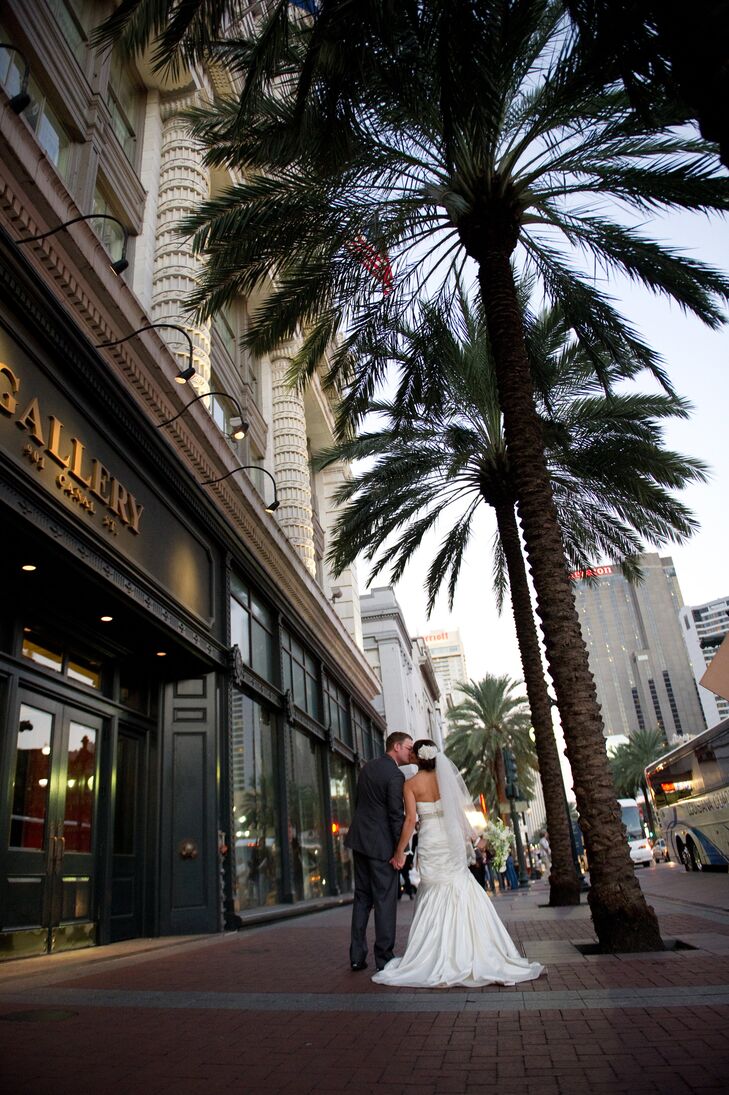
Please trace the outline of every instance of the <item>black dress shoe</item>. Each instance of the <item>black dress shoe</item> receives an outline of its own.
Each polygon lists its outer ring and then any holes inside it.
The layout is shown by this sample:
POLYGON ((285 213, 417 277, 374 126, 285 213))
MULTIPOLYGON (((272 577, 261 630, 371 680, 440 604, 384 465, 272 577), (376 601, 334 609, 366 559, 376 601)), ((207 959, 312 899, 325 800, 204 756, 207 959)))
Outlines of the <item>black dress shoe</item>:
POLYGON ((351 970, 355 972, 367 969, 369 964, 365 961, 358 963, 351 963, 351 970))

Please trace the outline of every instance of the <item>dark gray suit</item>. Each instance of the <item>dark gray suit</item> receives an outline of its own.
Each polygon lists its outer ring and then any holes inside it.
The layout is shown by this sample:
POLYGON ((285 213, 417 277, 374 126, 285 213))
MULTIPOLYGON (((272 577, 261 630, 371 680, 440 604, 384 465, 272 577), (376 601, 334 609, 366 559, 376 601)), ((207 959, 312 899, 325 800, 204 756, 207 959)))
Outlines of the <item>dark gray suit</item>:
POLYGON ((355 799, 355 812, 345 843, 354 852, 355 893, 352 913, 350 959, 353 966, 365 962, 367 954, 366 932, 370 911, 374 906, 375 920, 375 962, 379 970, 393 957, 395 940, 397 897, 399 874, 389 863, 397 847, 404 820, 403 794, 404 774, 393 759, 388 754, 367 763, 360 772, 355 799))

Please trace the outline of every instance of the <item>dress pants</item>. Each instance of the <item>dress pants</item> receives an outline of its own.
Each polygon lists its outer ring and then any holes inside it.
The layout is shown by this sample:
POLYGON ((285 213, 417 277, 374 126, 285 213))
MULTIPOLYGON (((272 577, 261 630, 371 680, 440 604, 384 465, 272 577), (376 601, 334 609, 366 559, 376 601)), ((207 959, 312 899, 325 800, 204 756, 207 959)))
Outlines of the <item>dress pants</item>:
POLYGON ((399 873, 385 860, 375 859, 355 851, 353 855, 355 888, 352 912, 350 956, 351 963, 358 965, 365 961, 368 952, 366 934, 370 912, 374 907, 375 929, 374 957, 377 970, 382 969, 394 956, 396 924, 397 896, 399 885, 399 873))

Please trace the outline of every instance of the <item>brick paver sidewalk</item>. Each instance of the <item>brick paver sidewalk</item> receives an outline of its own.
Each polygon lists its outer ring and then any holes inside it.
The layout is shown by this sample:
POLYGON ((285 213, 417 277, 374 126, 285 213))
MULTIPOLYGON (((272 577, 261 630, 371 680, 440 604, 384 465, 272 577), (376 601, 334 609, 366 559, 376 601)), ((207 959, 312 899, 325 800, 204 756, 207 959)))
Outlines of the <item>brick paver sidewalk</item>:
MULTIPOLYGON (((672 1093, 726 1090, 729 1071, 729 881, 726 876, 686 879, 663 865, 641 878, 659 914, 664 938, 677 938, 694 947, 658 955, 585 957, 573 944, 593 940, 588 909, 545 909, 546 887, 540 883, 523 892, 495 897, 495 906, 522 951, 548 965, 542 979, 514 988, 429 990, 389 989, 371 984, 368 972, 353 974, 347 964, 349 908, 340 908, 231 935, 175 941, 143 941, 0 966, 0 1090, 5 1095, 148 1095, 169 1095, 345 1092, 349 1095, 433 1095, 493 1091, 508 1095, 563 1095, 608 1092, 672 1093)), ((404 945, 413 906, 403 901, 399 918, 399 947, 404 945)))

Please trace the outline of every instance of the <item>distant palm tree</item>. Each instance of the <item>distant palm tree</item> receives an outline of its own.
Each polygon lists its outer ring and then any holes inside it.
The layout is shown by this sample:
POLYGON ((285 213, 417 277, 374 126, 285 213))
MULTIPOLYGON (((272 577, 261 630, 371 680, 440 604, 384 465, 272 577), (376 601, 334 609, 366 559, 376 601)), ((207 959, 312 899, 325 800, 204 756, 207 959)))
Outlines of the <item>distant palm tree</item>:
POLYGON ((668 747, 664 730, 660 728, 653 729, 640 729, 632 734, 627 742, 616 747, 609 755, 609 760, 617 793, 621 796, 633 798, 639 789, 643 792, 650 829, 655 834, 656 827, 645 775, 645 768, 667 751, 668 747))
MULTIPOLYGON (((460 291, 457 310, 449 315, 442 306, 425 309, 420 317, 371 350, 377 355, 387 352, 398 365, 397 390, 389 402, 369 402, 374 428, 315 457, 316 466, 342 461, 364 461, 335 497, 340 509, 329 554, 335 572, 341 572, 361 554, 374 562, 370 582, 390 563, 394 581, 400 578, 427 532, 438 522, 448 528, 429 570, 427 585, 429 611, 445 582, 451 606, 476 511, 481 504, 492 506, 498 527, 494 542, 495 586, 500 608, 508 584, 533 726, 551 841, 550 905, 578 904, 579 882, 574 869, 560 760, 553 732, 552 713, 515 512, 516 494, 504 438, 488 336, 483 318, 460 291)), ((572 569, 583 569, 604 555, 626 558, 643 550, 643 536, 655 541, 686 538, 695 526, 689 510, 669 492, 704 475, 704 465, 663 448, 660 420, 687 414, 687 405, 674 397, 608 393, 595 379, 589 355, 569 332, 558 308, 525 317, 531 368, 539 391, 538 406, 564 541, 572 569)), ((603 365, 604 384, 619 380, 619 369, 603 365)), ((528 286, 522 285, 523 300, 528 298, 528 286)))
POLYGON ((481 680, 460 683, 458 688, 466 698, 447 712, 449 729, 444 750, 459 769, 474 798, 483 792, 491 814, 499 815, 501 804, 506 801, 505 777, 502 750, 507 747, 514 753, 522 795, 528 799, 533 793, 533 771, 538 764, 531 735, 531 721, 527 697, 516 693, 520 683, 506 675, 498 676, 487 675, 481 680))

